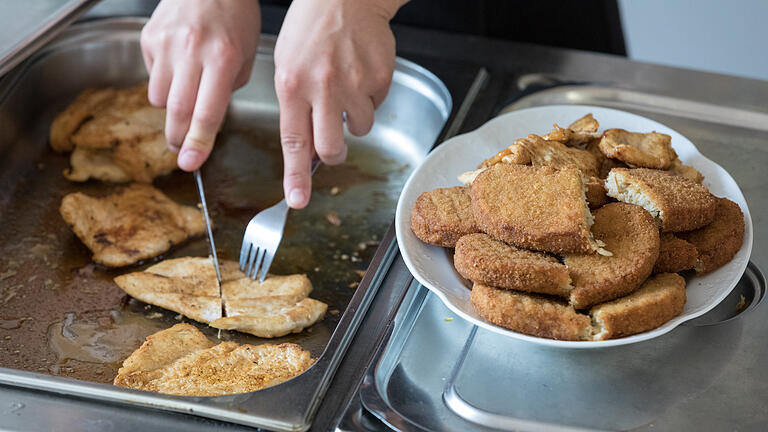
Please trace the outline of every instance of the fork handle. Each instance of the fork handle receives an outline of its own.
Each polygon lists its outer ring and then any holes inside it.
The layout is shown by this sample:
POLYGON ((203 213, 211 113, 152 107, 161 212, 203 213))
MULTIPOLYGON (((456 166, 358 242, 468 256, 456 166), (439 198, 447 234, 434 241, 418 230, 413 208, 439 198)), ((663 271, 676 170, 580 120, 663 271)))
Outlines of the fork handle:
POLYGON ((311 175, 314 175, 315 172, 322 163, 322 161, 318 158, 316 158, 312 160, 311 173, 311 175))

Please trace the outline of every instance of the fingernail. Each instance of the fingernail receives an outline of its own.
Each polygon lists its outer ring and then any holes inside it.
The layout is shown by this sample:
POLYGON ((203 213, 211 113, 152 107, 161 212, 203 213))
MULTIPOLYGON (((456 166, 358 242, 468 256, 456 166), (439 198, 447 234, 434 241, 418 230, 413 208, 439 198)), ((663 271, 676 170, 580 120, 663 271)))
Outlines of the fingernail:
POLYGON ((296 206, 300 206, 304 204, 305 194, 302 190, 298 189, 293 189, 290 193, 288 198, 289 204, 292 207, 296 206))
POLYGON ((179 166, 183 168, 187 168, 195 165, 200 157, 202 155, 198 151, 190 149, 184 149, 179 156, 178 162, 179 166))

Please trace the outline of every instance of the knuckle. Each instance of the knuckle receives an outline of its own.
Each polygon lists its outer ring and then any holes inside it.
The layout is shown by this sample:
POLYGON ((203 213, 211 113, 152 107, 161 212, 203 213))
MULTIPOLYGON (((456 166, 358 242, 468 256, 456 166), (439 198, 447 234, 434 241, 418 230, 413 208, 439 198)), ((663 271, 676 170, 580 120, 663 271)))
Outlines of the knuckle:
POLYGON ((327 90, 332 88, 337 79, 337 75, 336 68, 331 65, 327 64, 322 64, 318 67, 317 67, 313 75, 313 79, 320 88, 327 90))
POLYGON ((321 160, 325 163, 329 165, 334 165, 342 163, 344 161, 346 154, 346 146, 334 144, 335 145, 322 145, 316 146, 316 151, 321 160))
POLYGON ((373 82, 376 89, 384 88, 389 86, 392 78, 392 71, 384 68, 377 68, 373 75, 373 82))
POLYGON ((220 120, 217 110, 211 107, 205 106, 200 106, 195 109, 194 116, 194 121, 202 126, 206 129, 216 129, 220 120))
POLYGON ((167 101, 167 109, 168 115, 174 118, 183 118, 181 119, 189 118, 192 114, 192 108, 190 104, 185 101, 177 98, 167 101))
POLYGON ((183 46, 187 52, 193 51, 199 47, 203 36, 203 30, 198 25, 188 24, 183 26, 177 31, 183 46))
POLYGON ((278 69, 275 74, 275 82, 276 88, 278 92, 287 95, 294 95, 298 92, 300 85, 300 81, 297 74, 295 74, 288 70, 284 69, 278 69))
POLYGON ((306 139, 302 136, 298 134, 287 132, 289 133, 281 133, 281 145, 285 152, 292 155, 297 154, 301 152, 305 149, 307 144, 306 139))
POLYGON ((213 53, 215 61, 220 65, 226 67, 233 67, 243 62, 241 51, 237 47, 234 41, 229 36, 225 36, 213 42, 213 53))

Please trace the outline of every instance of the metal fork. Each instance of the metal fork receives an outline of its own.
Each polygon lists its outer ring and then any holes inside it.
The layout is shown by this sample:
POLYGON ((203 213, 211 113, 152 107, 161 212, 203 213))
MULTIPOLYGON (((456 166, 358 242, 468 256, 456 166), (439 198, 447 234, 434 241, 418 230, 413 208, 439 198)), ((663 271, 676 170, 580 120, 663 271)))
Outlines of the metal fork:
MULTIPOLYGON (((260 284, 265 279, 282 238, 289 208, 284 198, 278 203, 260 212, 250 220, 246 228, 241 248, 240 259, 240 269, 253 279, 258 277, 260 284)), ((321 163, 318 159, 312 161, 311 173, 314 174, 321 163)))

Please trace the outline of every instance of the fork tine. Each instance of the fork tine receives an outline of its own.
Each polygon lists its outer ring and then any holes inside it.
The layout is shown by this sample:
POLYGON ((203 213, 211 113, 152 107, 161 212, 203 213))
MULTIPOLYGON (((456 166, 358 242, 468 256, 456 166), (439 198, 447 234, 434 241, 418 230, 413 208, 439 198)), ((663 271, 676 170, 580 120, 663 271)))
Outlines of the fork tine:
POLYGON ((256 280, 261 270, 262 264, 263 259, 266 253, 266 248, 260 248, 259 253, 256 260, 253 273, 251 276, 252 279, 256 280))
POLYGON ((240 262, 239 267, 241 271, 245 271, 246 264, 248 259, 248 254, 251 248, 251 243, 247 240, 247 236, 243 240, 241 248, 240 257, 240 262))
POLYGON ((259 283, 263 283, 267 275, 267 273, 270 268, 275 255, 275 251, 271 250, 265 250, 265 254, 264 261, 261 268, 261 272, 259 278, 259 283))
POLYGON ((245 273, 250 278, 254 269, 254 264, 256 260, 257 256, 259 252, 259 247, 252 245, 249 255, 249 258, 245 273))

